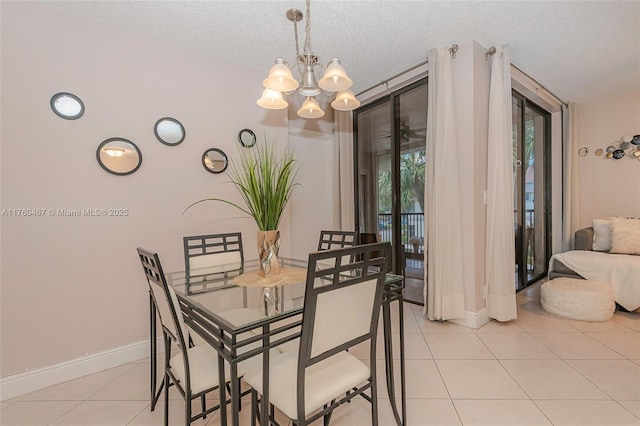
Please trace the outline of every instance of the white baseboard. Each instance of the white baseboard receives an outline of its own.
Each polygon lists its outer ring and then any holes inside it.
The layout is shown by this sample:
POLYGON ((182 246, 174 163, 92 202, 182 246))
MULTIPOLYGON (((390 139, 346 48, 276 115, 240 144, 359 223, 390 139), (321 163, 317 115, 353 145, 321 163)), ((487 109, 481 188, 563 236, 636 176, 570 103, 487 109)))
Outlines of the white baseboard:
MULTIPOLYGON (((138 360, 149 357, 150 353, 149 339, 109 350, 103 352, 86 356, 54 365, 7 376, 0 378, 0 402, 9 399, 51 386, 138 360)), ((159 339, 158 352, 163 351, 162 339, 159 339)))
POLYGON ((465 317, 461 319, 452 319, 448 321, 470 328, 478 329, 490 321, 486 308, 484 308, 477 312, 473 312, 465 311, 465 317))

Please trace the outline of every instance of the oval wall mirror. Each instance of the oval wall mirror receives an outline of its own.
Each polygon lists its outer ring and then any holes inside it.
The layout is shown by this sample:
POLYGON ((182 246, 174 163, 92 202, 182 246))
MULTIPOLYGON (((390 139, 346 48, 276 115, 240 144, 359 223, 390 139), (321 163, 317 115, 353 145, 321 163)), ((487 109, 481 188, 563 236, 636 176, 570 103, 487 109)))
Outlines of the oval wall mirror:
POLYGON ((67 92, 61 92, 51 96, 50 105, 54 113, 63 119, 74 120, 80 118, 84 113, 85 108, 81 99, 75 95, 67 92))
POLYGON ((225 171, 228 165, 228 160, 226 154, 222 150, 215 148, 211 148, 204 152, 202 159, 202 164, 206 170, 212 173, 221 173, 225 171))
POLYGON ((98 147, 96 154, 98 162, 103 169, 108 172, 117 175, 126 175, 134 173, 140 167, 142 160, 142 154, 138 147, 132 142, 123 138, 114 137, 103 141, 98 147))
POLYGON ((171 146, 177 145, 184 141, 186 134, 184 127, 179 121, 171 117, 163 117, 156 122, 154 126, 154 133, 157 139, 163 144, 171 146))
POLYGON ((238 137, 240 143, 243 147, 248 148, 254 146, 256 142, 256 138, 255 134, 252 130, 248 129, 244 129, 239 132, 238 137))

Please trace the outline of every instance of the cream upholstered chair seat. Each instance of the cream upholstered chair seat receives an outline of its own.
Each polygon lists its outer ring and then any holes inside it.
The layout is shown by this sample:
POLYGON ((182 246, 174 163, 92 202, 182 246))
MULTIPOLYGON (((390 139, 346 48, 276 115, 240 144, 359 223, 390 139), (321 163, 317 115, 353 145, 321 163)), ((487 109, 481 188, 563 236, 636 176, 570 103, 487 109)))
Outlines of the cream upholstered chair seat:
MULTIPOLYGON (((218 376, 218 354, 212 347, 207 344, 202 344, 187 349, 187 356, 189 360, 189 365, 191 389, 192 394, 199 393, 211 388, 217 387, 219 383, 218 376)), ((183 356, 181 352, 170 358, 170 363, 173 373, 180 383, 186 383, 183 356)), ((226 377, 229 377, 228 372, 228 367, 225 365, 226 377)))
POLYGON ((291 340, 275 347, 281 353, 285 353, 292 352, 297 353, 299 348, 299 343, 300 339, 296 337, 296 339, 291 340))
POLYGON ((247 308, 238 308, 234 309, 225 311, 219 313, 219 316, 233 325, 236 326, 244 325, 253 322, 257 321, 263 318, 260 312, 256 310, 247 308))
MULTIPOLYGON (((218 372, 218 354, 209 344, 205 343, 187 349, 187 356, 189 360, 190 380, 192 389, 192 393, 199 393, 211 388, 215 388, 219 385, 218 372)), ((185 383, 185 377, 183 356, 180 352, 170 358, 170 364, 174 374, 181 383, 185 383)), ((261 369, 261 359, 258 357, 253 357, 238 364, 238 374, 241 378, 248 370, 257 371, 261 369)), ((259 347, 260 343, 253 343, 239 350, 240 353, 259 347)), ((230 378, 230 373, 229 364, 225 363, 225 377, 230 378)))
MULTIPOLYGON (((366 381, 370 376, 370 369, 366 364, 347 352, 343 351, 306 369, 306 375, 304 395, 305 401, 305 416, 311 414, 328 402, 344 394, 351 389, 366 381)), ((297 377, 298 351, 290 351, 279 355, 272 355, 270 359, 269 400, 277 407, 291 419, 297 418, 297 398, 298 392, 296 384, 297 377)), ((244 378, 245 382, 255 389, 258 393, 262 393, 262 370, 248 371, 244 378)))

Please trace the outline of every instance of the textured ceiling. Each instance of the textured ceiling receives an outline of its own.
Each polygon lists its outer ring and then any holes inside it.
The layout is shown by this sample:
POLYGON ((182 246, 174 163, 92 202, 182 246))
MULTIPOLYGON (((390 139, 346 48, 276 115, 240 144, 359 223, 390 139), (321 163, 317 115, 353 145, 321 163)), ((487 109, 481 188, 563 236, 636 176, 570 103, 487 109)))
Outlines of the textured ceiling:
MULTIPOLYGON (((512 63, 534 78, 564 101, 580 101, 616 91, 640 89, 640 1, 472 1, 343 1, 313 0, 311 6, 311 39, 314 52, 324 64, 333 57, 339 57, 354 82, 354 91, 359 92, 424 60, 429 48, 445 47, 475 39, 484 46, 505 45, 510 46, 512 63)), ((50 5, 240 63, 267 72, 277 56, 293 61, 295 49, 292 24, 284 15, 289 8, 305 9, 305 2, 300 0, 279 1, 53 1, 50 5)), ((303 30, 300 36, 301 47, 304 41, 303 30)))

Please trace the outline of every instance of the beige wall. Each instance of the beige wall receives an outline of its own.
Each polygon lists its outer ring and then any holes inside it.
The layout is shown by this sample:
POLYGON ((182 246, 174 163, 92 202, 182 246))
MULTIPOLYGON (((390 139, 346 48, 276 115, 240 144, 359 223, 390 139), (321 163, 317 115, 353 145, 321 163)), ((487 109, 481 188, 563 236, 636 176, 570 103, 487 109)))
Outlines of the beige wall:
POLYGON ((611 216, 640 217, 640 161, 627 156, 618 160, 595 156, 594 151, 599 148, 605 149, 613 142, 628 134, 635 135, 640 133, 640 91, 618 93, 584 102, 578 104, 578 137, 576 149, 586 146, 589 150, 588 156, 584 157, 577 156, 579 180, 579 228, 590 226, 593 218, 606 218, 611 216))
POLYGON ((289 138, 295 148, 300 165, 299 180, 300 184, 290 202, 291 246, 292 257, 305 259, 308 253, 317 250, 320 230, 333 230, 334 217, 333 204, 334 180, 333 176, 336 171, 334 163, 334 152, 335 140, 333 134, 322 133, 290 128, 289 138))
MULTIPOLYGON (((41 208, 45 209, 126 208, 130 214, 125 217, 1 217, 1 376, 52 365, 147 339, 148 327, 148 302, 146 285, 134 250, 138 245, 159 251, 166 271, 183 268, 182 239, 184 235, 241 230, 248 258, 255 258, 255 225, 251 219, 224 220, 240 216, 236 210, 225 205, 211 203, 194 208, 182 216, 183 208, 197 200, 212 196, 240 201, 225 175, 208 174, 201 165, 201 155, 209 147, 219 147, 231 157, 237 157, 237 132, 250 127, 260 136, 266 133, 284 143, 288 140, 286 111, 266 111, 254 104, 261 91, 265 70, 253 70, 63 12, 40 3, 2 3, 2 123, 1 208, 41 208), (95 151, 101 140, 116 136, 128 138, 138 145, 143 155, 142 167, 133 175, 122 177, 106 173, 96 162, 95 151), (83 99, 87 111, 80 120, 70 121, 59 118, 48 107, 51 96, 60 91, 71 91, 83 99), (152 131, 156 119, 172 115, 186 127, 186 139, 180 146, 170 147, 157 142, 152 131)), ((283 254, 290 254, 291 236, 288 214, 283 225, 283 254)), ((305 198, 304 187, 295 196, 305 198)))

